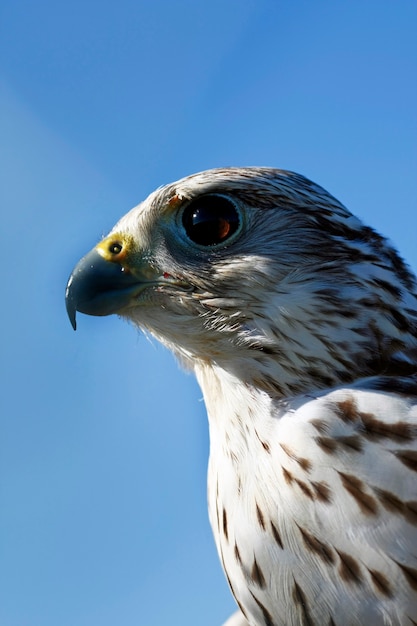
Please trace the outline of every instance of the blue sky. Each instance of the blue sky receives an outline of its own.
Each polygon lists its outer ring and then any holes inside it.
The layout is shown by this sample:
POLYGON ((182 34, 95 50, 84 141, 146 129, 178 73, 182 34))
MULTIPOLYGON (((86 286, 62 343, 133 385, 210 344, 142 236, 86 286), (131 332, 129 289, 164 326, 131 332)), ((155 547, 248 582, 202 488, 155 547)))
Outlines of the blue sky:
POLYGON ((3 0, 0 15, 0 79, 2 260, 2 369, 0 463, 0 622, 1 626, 164 626, 168 624, 217 626, 235 607, 217 560, 206 511, 207 424, 200 392, 193 378, 181 371, 170 354, 119 319, 79 316, 77 334, 71 328, 64 309, 64 285, 75 262, 128 210, 158 186, 201 169, 226 165, 269 165, 298 171, 324 186, 365 221, 392 239, 413 268, 417 270, 417 4, 413 2, 219 0, 67 2, 3 0))

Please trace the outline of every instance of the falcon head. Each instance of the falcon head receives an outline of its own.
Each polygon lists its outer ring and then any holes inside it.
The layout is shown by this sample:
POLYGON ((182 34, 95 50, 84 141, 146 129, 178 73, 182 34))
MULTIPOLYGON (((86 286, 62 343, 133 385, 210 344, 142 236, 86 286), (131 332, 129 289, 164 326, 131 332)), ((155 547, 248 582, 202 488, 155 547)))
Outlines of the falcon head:
POLYGON ((324 189, 296 173, 266 168, 227 168, 205 171, 158 189, 121 219, 110 233, 76 265, 69 279, 66 294, 67 310, 74 329, 76 311, 93 315, 119 314, 158 338, 191 368, 210 365, 227 370, 249 385, 255 385, 279 397, 341 384, 376 374, 402 374, 417 369, 417 297, 414 277, 388 242, 356 218, 324 189))

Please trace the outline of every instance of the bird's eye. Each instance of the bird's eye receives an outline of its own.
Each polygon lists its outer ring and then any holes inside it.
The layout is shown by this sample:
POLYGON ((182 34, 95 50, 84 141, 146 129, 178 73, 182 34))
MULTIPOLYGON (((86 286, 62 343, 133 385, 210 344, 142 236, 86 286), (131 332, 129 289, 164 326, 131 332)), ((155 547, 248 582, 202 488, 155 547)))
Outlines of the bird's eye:
POLYGON ((223 196, 211 194, 203 196, 189 203, 185 208, 182 217, 182 222, 185 230, 188 236, 193 242, 203 246, 213 246, 224 242, 236 232, 240 224, 239 214, 234 203, 223 196))

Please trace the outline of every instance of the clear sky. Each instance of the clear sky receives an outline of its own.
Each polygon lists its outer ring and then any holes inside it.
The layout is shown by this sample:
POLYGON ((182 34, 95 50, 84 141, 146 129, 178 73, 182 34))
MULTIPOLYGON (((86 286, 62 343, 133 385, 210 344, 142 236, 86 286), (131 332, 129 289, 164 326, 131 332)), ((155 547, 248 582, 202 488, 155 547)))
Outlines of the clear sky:
POLYGON ((218 626, 235 607, 219 566, 208 522, 206 504, 207 425, 200 391, 192 376, 181 371, 170 354, 119 319, 79 316, 77 333, 72 330, 64 309, 64 286, 74 264, 128 210, 158 186, 201 169, 227 165, 269 165, 298 171, 324 186, 365 221, 393 240, 413 268, 417 270, 417 5, 415 1, 210 0, 97 1, 3 0, 0 15, 0 116, 2 256, 2 321, 0 471, 0 624, 6 626, 218 626))

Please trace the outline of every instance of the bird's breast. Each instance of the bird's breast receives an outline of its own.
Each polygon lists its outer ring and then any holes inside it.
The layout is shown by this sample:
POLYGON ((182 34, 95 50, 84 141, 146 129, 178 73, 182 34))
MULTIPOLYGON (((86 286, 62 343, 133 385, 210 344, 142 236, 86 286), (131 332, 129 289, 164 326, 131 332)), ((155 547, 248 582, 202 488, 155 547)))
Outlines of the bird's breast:
POLYGON ((218 386, 215 402, 208 404, 211 442, 208 480, 210 518, 220 558, 234 596, 249 622, 261 626, 295 626, 301 624, 342 624, 352 626, 381 623, 384 615, 391 626, 409 623, 404 616, 417 614, 417 598, 407 563, 417 540, 415 518, 409 515, 410 505, 390 494, 412 491, 415 474, 400 460, 414 454, 409 449, 415 435, 411 421, 396 422, 395 415, 407 416, 408 401, 383 399, 390 410, 380 420, 361 410, 363 405, 378 415, 382 400, 379 393, 339 390, 313 398, 305 398, 286 406, 272 403, 261 394, 257 398, 254 390, 237 390, 223 383, 218 386), (240 394, 241 402, 236 402, 236 393, 240 394), (401 542, 392 539, 401 536, 401 542))

